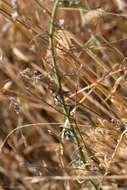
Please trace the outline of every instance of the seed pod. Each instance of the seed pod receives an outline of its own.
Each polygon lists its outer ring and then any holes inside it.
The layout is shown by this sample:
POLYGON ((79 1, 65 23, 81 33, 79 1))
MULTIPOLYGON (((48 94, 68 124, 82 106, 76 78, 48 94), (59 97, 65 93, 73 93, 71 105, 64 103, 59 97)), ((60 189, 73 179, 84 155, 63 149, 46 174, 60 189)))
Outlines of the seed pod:
POLYGON ((92 23, 96 21, 97 21, 97 19, 101 18, 106 15, 106 13, 103 9, 99 8, 95 10, 92 10, 88 11, 85 15, 85 20, 84 18, 85 24, 88 24, 92 22, 92 23))

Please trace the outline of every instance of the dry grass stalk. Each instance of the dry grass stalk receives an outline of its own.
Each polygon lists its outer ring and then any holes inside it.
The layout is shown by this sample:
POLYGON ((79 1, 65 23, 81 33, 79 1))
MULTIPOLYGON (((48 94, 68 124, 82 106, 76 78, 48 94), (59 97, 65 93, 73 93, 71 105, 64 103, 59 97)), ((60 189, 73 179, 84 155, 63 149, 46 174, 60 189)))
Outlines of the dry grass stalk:
POLYGON ((119 17, 122 13, 115 13, 114 4, 105 0, 103 5, 101 1, 96 2, 90 1, 88 5, 91 10, 84 11, 83 15, 88 26, 84 29, 81 23, 81 18, 75 10, 84 10, 84 7, 71 7, 67 4, 58 11, 55 23, 55 33, 53 37, 53 47, 55 51, 56 65, 61 78, 62 92, 64 96, 67 109, 73 126, 80 141, 80 144, 86 160, 85 167, 82 161, 71 131, 62 109, 59 93, 49 51, 48 41, 50 18, 53 4, 49 1, 31 1, 31 5, 24 0, 16 2, 17 6, 16 9, 10 0, 3 0, 0 5, 0 25, 1 29, 0 38, 1 43, 0 46, 1 51, 0 58, 0 75, 1 85, 0 102, 1 118, 0 139, 1 143, 0 162, 0 174, 3 178, 1 189, 6 186, 15 188, 20 187, 25 190, 28 189, 48 188, 53 189, 83 189, 83 182, 88 190, 92 188, 90 180, 95 180, 99 183, 103 177, 103 184, 102 189, 126 189, 127 156, 126 151, 126 146, 127 142, 126 137, 127 93, 126 89, 127 85, 126 80, 126 29, 127 25, 126 21, 119 17), (97 23, 102 17, 104 21, 101 26, 101 36, 96 34, 97 30, 93 27, 91 27, 92 32, 88 31, 89 24, 93 22, 97 23), (59 19, 64 19, 64 30, 58 26, 59 19), (104 11, 101 9, 92 10, 92 7, 98 7, 98 5, 109 11, 104 11), (18 10, 18 16, 14 18, 12 14, 18 10), (116 183, 115 187, 110 180, 112 180, 116 183), (21 162, 27 166, 22 168, 21 162), (110 176, 106 175, 110 171, 110 176), (30 40, 33 44, 29 44, 30 40))

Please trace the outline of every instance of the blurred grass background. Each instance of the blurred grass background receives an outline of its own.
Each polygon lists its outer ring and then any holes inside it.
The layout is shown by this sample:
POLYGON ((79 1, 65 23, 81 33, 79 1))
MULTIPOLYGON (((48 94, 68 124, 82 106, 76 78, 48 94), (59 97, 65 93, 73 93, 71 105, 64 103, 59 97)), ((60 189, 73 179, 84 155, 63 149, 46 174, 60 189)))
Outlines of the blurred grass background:
POLYGON ((6 189, 53 190, 57 189, 62 190, 80 189, 85 190, 97 189, 110 190, 118 189, 123 190, 127 189, 127 138, 126 133, 127 113, 127 62, 126 58, 127 54, 127 34, 126 30, 127 26, 127 3, 123 0, 111 0, 113 1, 100 0, 96 1, 92 0, 83 1, 75 0, 62 0, 58 1, 42 0, 21 1, 11 0, 1 0, 0 5, 0 92, 0 141, 1 145, 0 158, 0 190, 6 189), (59 2, 54 12, 53 12, 56 2, 59 2), (56 65, 52 64, 54 59, 56 65), (56 16, 52 16, 56 12, 56 16))

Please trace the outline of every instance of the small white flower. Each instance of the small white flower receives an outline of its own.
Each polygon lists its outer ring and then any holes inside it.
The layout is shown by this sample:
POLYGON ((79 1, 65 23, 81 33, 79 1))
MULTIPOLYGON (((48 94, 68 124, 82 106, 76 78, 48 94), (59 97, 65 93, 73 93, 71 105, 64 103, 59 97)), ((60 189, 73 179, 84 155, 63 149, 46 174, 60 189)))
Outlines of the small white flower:
POLYGON ((35 51, 36 49, 35 45, 33 45, 29 48, 31 51, 35 51))
POLYGON ((3 58, 1 54, 0 59, 1 62, 3 58))
POLYGON ((15 19, 19 16, 17 11, 16 10, 13 14, 12 12, 12 19, 15 20, 17 20, 15 19))
POLYGON ((59 25, 62 26, 64 25, 64 19, 60 19, 59 21, 59 25))
POLYGON ((124 1, 120 0, 116 0, 117 2, 117 3, 119 10, 123 10, 124 9, 126 5, 124 1))
POLYGON ((17 7, 17 3, 16 0, 11 0, 11 3, 14 9, 18 8, 17 7))

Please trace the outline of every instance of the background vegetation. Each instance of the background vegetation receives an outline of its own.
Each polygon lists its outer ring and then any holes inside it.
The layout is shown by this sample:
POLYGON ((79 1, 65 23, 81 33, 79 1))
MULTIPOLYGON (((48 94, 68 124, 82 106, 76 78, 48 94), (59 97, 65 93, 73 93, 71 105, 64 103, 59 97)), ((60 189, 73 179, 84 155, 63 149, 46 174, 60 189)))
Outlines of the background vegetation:
POLYGON ((8 189, 37 190, 63 190, 80 189, 113 190, 117 189, 124 190, 127 188, 127 136, 126 132, 127 114, 127 50, 127 3, 123 0, 88 0, 84 1, 78 0, 33 0, 29 1, 25 0, 20 1, 12 0, 1 0, 0 5, 0 94, 0 190, 8 189))

